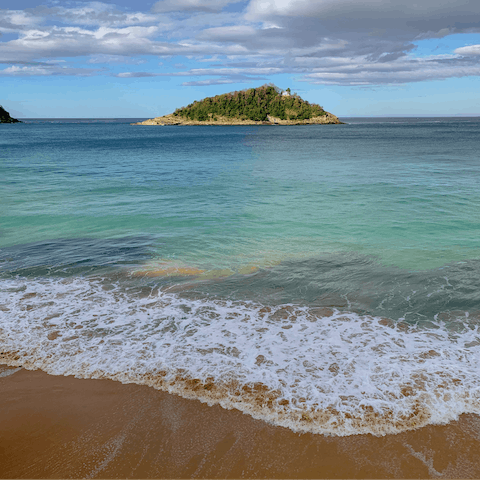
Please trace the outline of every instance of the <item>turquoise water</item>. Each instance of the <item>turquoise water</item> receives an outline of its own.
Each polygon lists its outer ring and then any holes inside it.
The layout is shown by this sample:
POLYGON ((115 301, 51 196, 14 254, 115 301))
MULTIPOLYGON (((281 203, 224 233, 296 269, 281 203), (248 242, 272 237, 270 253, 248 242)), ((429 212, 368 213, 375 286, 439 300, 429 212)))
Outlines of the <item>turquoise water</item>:
POLYGON ((447 121, 418 120, 401 122, 357 123, 333 127, 188 127, 181 129, 143 129, 124 124, 36 124, 1 128, 2 247, 61 238, 105 238, 148 235, 160 255, 174 256, 196 263, 210 262, 214 265, 232 265, 262 259, 284 259, 343 252, 355 252, 376 257, 380 263, 408 269, 434 268, 448 263, 480 257, 478 238, 480 197, 479 122, 455 119, 447 121))
MULTIPOLYGON (((114 323, 124 318, 112 301, 125 305, 141 301, 147 291, 169 296, 170 320, 186 314, 197 333, 199 317, 211 329, 213 319, 247 311, 253 328, 264 321, 262 307, 285 312, 290 330, 302 315, 287 309, 300 308, 304 312, 327 307, 351 320, 351 336, 368 317, 378 332, 393 328, 375 324, 380 317, 424 331, 463 332, 469 354, 458 365, 441 368, 474 372, 458 395, 478 395, 476 329, 480 319, 480 119, 349 119, 345 125, 318 126, 200 127, 143 127, 130 125, 128 121, 34 121, 0 127, 0 278, 3 295, 3 350, 23 350, 33 364, 52 372, 77 374, 78 356, 67 366, 44 364, 43 354, 66 356, 61 340, 46 340, 51 329, 67 328, 44 326, 49 305, 55 305, 59 319, 75 317, 86 332, 87 318, 96 307, 114 323), (42 343, 33 345, 17 331, 20 320, 23 329, 41 331, 42 343), (83 311, 77 295, 85 299, 107 294, 83 311), (227 301, 230 314, 222 313, 227 301)), ((146 348, 132 332, 120 341, 131 342, 132 366, 114 367, 101 356, 108 372, 143 369, 186 369, 175 354, 169 361, 163 350, 141 361, 135 356, 146 348)), ((269 350, 276 374, 263 370, 262 383, 289 383, 278 374, 280 353, 273 353, 271 336, 246 342, 245 353, 269 350)), ((229 374, 203 352, 189 376, 223 378, 229 374)), ((303 350, 304 340, 298 331, 295 338, 285 338, 293 356, 303 350)), ((160 323, 141 318, 142 328, 157 336, 160 323)), ((203 335, 188 354, 193 359, 202 350, 203 335)), ((109 337, 107 326, 95 324, 92 331, 109 337)), ((440 357, 460 355, 447 352, 448 348, 460 348, 456 337, 440 357)), ((166 319, 165 306, 156 306, 158 318, 166 319)), ((364 358, 357 348, 345 356, 364 358)), ((316 404, 320 401, 313 393, 302 393, 316 404)), ((255 362, 242 362, 251 374, 255 362)), ((431 371, 439 368, 440 360, 432 360, 431 371)), ((462 404, 459 413, 477 408, 462 404)), ((212 348, 225 348, 225 338, 212 348)), ((294 403, 294 388, 287 396, 294 403)), ((279 327, 271 317, 271 330, 279 327)), ((421 355, 412 346, 414 359, 421 355)), ((133 319, 141 310, 128 313, 133 319)))

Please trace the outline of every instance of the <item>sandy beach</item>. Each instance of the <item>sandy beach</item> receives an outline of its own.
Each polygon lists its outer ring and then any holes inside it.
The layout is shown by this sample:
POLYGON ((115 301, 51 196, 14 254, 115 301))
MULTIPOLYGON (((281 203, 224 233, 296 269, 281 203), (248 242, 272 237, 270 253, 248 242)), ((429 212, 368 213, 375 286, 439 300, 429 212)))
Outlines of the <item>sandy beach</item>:
POLYGON ((0 478, 301 478, 472 478, 480 476, 480 419, 473 415, 463 415, 459 421, 445 426, 430 426, 406 433, 381 437, 366 435, 339 437, 295 433, 285 428, 275 427, 234 410, 228 411, 218 406, 211 407, 198 401, 188 400, 144 386, 126 385, 108 380, 87 380, 48 375, 40 371, 29 371, 1 366, 0 383, 0 478))

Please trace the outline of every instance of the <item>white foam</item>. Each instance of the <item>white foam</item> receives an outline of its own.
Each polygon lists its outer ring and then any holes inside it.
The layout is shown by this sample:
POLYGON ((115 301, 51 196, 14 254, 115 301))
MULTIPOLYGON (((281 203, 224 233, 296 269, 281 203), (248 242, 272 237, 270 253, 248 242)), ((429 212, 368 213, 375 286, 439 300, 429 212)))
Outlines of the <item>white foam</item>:
POLYGON ((402 328, 378 318, 337 311, 327 312, 290 304, 268 309, 259 304, 221 301, 211 299, 189 300, 169 293, 156 291, 146 299, 117 287, 106 287, 101 280, 78 279, 70 280, 1 280, 0 285, 0 350, 7 353, 3 361, 11 365, 42 369, 50 374, 73 375, 83 378, 111 378, 126 382, 145 383, 170 392, 240 410, 262 419, 300 431, 339 435, 395 433, 430 423, 446 423, 465 413, 480 413, 480 338, 478 326, 466 324, 452 332, 439 322, 432 323, 430 329, 402 328), (214 383, 216 389, 193 388, 184 379, 197 379, 203 384, 214 383), (255 385, 263 387, 256 394, 255 385))
POLYGON ((22 367, 14 368, 10 368, 6 366, 1 366, 0 364, 0 378, 7 377, 14 374, 22 369, 20 368, 22 367))

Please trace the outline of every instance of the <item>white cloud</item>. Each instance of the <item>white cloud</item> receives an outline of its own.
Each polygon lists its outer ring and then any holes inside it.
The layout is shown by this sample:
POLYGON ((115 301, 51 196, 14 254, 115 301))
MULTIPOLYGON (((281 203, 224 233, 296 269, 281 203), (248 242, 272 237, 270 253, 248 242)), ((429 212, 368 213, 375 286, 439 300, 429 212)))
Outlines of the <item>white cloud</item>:
POLYGON ((456 22, 472 22, 473 19, 465 16, 480 15, 480 3, 468 0, 331 0, 251 0, 246 11, 247 18, 251 20, 261 20, 285 17, 316 17, 326 23, 332 20, 341 22, 355 20, 359 29, 375 24, 383 29, 389 24, 399 24, 411 23, 412 28, 421 28, 421 22, 426 22, 432 24, 442 24, 456 22))
POLYGON ((459 55, 480 55, 480 45, 471 45, 469 46, 462 47, 455 49, 455 53, 459 55))
POLYGON ((90 2, 78 7, 69 8, 60 6, 58 7, 50 7, 40 6, 26 11, 32 16, 42 18, 49 18, 62 21, 64 23, 72 23, 76 25, 99 26, 99 25, 124 26, 153 23, 157 23, 161 19, 156 15, 148 13, 136 12, 137 13, 123 12, 117 9, 112 5, 99 2, 90 2))
POLYGON ((132 64, 137 65, 141 64, 146 63, 146 60, 142 58, 134 58, 127 56, 121 55, 117 55, 97 54, 99 55, 94 55, 89 58, 88 63, 93 64, 132 64))
POLYGON ((160 76, 160 74, 148 72, 122 72, 116 75, 116 76, 120 78, 134 78, 153 77, 160 76))
POLYGON ((79 76, 90 76, 99 72, 97 70, 82 68, 71 68, 66 66, 52 65, 43 65, 23 66, 13 65, 4 69, 0 69, 0 76, 49 76, 56 75, 79 76))
POLYGON ((221 11, 224 7, 230 3, 235 3, 239 0, 160 0, 153 5, 152 12, 183 12, 196 11, 217 12, 221 11))
POLYGON ((299 80, 321 85, 348 85, 352 86, 359 85, 395 85, 421 81, 480 75, 480 67, 479 63, 463 62, 455 56, 438 55, 420 59, 412 59, 404 58, 395 62, 382 64, 369 62, 365 59, 353 59, 349 62, 335 65, 333 64, 312 68, 312 72, 302 76, 299 80))
POLYGON ((161 76, 176 77, 187 76, 185 77, 208 76, 241 77, 254 76, 265 76, 277 74, 283 72, 283 69, 279 67, 258 67, 256 68, 204 68, 202 69, 196 68, 178 72, 124 72, 117 74, 118 77, 125 78, 161 76))
POLYGON ((185 86, 207 86, 216 85, 229 84, 236 83, 239 81, 236 79, 208 79, 206 80, 195 81, 183 82, 182 85, 185 86))
POLYGON ((0 71, 0 75, 13 75, 11 76, 20 75, 50 75, 49 69, 41 66, 21 66, 14 65, 1 70, 0 71))
POLYGON ((199 39, 220 42, 236 42, 254 37, 257 31, 256 29, 250 26, 242 25, 237 26, 219 27, 206 29, 201 32, 197 37, 199 39))
POLYGON ((37 26, 43 22, 43 18, 30 15, 26 12, 17 10, 4 10, 0 9, 0 33, 16 33, 23 30, 37 26))
MULTIPOLYGON (((458 32, 480 33, 480 3, 469 0, 278 0, 251 0, 244 12, 227 11, 226 5, 239 2, 228 0, 163 0, 156 3, 150 12, 125 11, 111 4, 96 2, 70 4, 66 2, 50 7, 43 6, 24 10, 0 10, 0 33, 16 34, 18 38, 0 43, 0 62, 12 65, 3 71, 3 75, 57 75, 110 73, 108 65, 119 64, 131 65, 143 63, 148 56, 154 57, 158 69, 158 57, 166 58, 183 56, 202 63, 206 68, 185 69, 167 75, 193 77, 184 85, 224 83, 279 74, 294 74, 299 79, 313 83, 351 85, 397 83, 461 76, 478 75, 480 45, 461 47, 446 55, 420 59, 415 56, 415 42, 423 38, 438 38, 458 32), (84 57, 85 67, 49 65, 48 60, 84 57), (87 64, 104 64, 104 70, 90 70, 87 64)), ((164 65, 160 71, 122 72, 118 77, 166 76, 164 65)))

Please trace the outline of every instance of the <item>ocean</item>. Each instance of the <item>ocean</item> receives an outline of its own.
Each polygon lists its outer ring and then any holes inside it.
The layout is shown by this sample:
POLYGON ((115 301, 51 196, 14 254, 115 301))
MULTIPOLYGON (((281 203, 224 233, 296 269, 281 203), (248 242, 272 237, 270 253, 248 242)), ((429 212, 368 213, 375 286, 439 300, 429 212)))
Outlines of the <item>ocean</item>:
POLYGON ((144 385, 241 412, 292 431, 337 436, 395 434, 434 424, 447 424, 465 413, 480 414, 480 118, 350 118, 342 125, 280 126, 131 126, 136 119, 98 119, 26 120, 24 124, 0 125, 0 363, 80 378, 105 378, 144 385))

